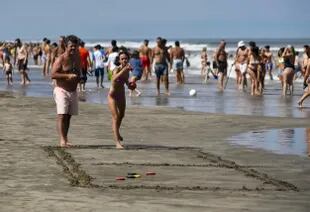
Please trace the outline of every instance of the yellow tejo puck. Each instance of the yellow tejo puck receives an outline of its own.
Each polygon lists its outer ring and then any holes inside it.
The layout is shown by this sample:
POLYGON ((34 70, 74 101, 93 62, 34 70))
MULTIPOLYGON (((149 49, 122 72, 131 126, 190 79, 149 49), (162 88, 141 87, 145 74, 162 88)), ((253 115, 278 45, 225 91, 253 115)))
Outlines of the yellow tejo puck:
POLYGON ((138 174, 134 174, 136 175, 127 175, 127 178, 140 178, 142 176, 138 174))

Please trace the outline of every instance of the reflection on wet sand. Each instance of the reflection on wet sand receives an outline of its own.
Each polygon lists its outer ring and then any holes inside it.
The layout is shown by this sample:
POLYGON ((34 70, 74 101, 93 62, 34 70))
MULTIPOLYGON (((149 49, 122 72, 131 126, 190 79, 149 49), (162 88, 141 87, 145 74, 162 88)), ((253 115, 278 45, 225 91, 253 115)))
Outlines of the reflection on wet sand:
POLYGON ((228 139, 232 144, 245 146, 251 148, 263 149, 269 151, 279 154, 288 154, 304 156, 310 156, 310 128, 286 128, 284 129, 274 129, 258 131, 254 131, 240 134, 234 136, 228 139))
POLYGON ((306 131, 306 137, 307 139, 306 138, 307 146, 307 154, 310 158, 310 128, 307 128, 306 131))

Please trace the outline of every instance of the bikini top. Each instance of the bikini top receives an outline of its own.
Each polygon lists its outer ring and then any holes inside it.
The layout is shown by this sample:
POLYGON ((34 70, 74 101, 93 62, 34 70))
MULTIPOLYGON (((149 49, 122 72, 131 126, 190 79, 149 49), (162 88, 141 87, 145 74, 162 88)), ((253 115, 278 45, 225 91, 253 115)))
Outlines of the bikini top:
MULTIPOLYGON (((125 77, 120 76, 119 78, 114 81, 122 84, 123 84, 127 81, 123 78, 125 77)), ((119 66, 118 69, 120 68, 119 66)))

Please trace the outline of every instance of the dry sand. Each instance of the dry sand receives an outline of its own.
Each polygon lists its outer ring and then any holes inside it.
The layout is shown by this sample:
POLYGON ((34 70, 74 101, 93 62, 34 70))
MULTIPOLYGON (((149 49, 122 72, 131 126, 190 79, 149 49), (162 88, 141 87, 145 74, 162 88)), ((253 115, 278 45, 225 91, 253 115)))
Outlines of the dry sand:
POLYGON ((60 149, 56 147, 58 141, 55 126, 55 105, 51 98, 34 98, 17 96, 9 93, 1 92, 0 99, 0 140, 1 144, 0 157, 0 211, 124 211, 128 212, 153 211, 309 211, 310 201, 310 158, 275 154, 262 150, 255 150, 230 145, 226 139, 235 134, 257 129, 295 127, 309 127, 309 119, 242 116, 186 112, 179 109, 160 107, 153 108, 131 107, 127 109, 121 132, 125 140, 126 150, 115 150, 112 139, 110 114, 106 105, 80 103, 80 116, 73 117, 69 137, 76 147, 69 149, 60 149), (127 172, 136 172, 140 174, 140 178, 116 181, 115 176, 126 176, 127 172), (150 170, 157 174, 153 176, 144 175, 150 170))

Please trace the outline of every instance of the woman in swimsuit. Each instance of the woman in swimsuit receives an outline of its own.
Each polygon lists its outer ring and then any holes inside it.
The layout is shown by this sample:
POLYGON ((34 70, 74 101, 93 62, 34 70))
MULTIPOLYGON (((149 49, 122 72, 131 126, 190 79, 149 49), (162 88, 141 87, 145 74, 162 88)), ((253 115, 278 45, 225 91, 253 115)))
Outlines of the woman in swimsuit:
POLYGON ((256 47, 251 47, 250 50, 249 60, 248 71, 251 81, 251 95, 258 95, 260 94, 258 90, 258 75, 260 63, 259 49, 255 46, 256 47))
POLYGON ((284 51, 282 55, 282 56, 284 59, 284 65, 283 76, 283 80, 282 95, 285 96, 288 88, 290 91, 290 95, 294 94, 293 93, 293 83, 294 73, 295 65, 294 67, 295 61, 295 52, 293 48, 294 47, 288 46, 284 51))
POLYGON ((120 65, 113 70, 110 90, 108 96, 108 105, 112 115, 112 126, 115 144, 117 149, 122 149, 124 148, 121 142, 123 139, 119 132, 121 124, 125 114, 126 104, 125 89, 124 84, 129 85, 128 81, 129 75, 129 71, 133 70, 128 62, 129 56, 127 52, 119 52, 119 59, 120 65))
MULTIPOLYGON (((299 107, 302 107, 302 105, 305 99, 309 96, 310 96, 310 85, 309 87, 310 81, 310 77, 308 77, 307 81, 306 79, 307 87, 303 95, 298 102, 299 107)), ((305 70, 306 72, 310 72, 310 50, 309 48, 306 52, 306 53, 308 57, 307 62, 306 60, 304 64, 305 66, 305 70)))

